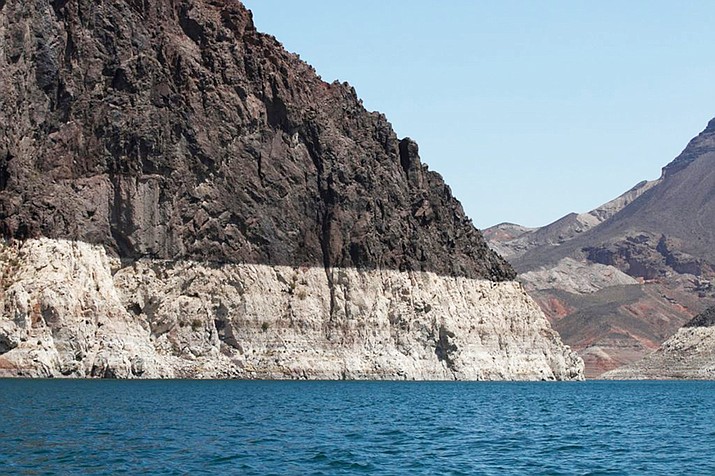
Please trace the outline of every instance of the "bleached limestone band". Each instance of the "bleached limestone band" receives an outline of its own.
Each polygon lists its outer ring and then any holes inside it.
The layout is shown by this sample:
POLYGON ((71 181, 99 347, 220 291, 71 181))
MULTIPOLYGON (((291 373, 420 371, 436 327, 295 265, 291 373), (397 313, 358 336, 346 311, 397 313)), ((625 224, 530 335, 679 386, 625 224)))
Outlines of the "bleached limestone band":
POLYGON ((237 264, 216 265, 187 261, 141 260, 126 266, 106 255, 104 248, 84 243, 42 238, 0 248, 1 270, 0 307, 0 376, 133 377, 367 379, 445 379, 488 380, 579 379, 584 365, 551 328, 539 308, 516 282, 499 283, 456 277, 443 277, 432 273, 237 264))

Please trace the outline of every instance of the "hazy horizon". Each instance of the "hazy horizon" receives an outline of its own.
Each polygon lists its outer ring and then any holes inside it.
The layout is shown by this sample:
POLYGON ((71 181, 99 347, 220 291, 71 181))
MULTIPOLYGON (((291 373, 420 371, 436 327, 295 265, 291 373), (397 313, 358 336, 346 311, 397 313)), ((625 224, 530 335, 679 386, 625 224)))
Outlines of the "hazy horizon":
POLYGON ((706 47, 715 43, 715 3, 697 2, 679 6, 663 2, 602 2, 596 5, 561 1, 543 5, 511 0, 497 4, 457 1, 437 7, 432 1, 416 0, 406 9, 402 3, 366 0, 358 4, 312 0, 290 3, 273 0, 246 0, 258 29, 272 35, 314 67, 325 81, 342 80, 352 84, 368 109, 384 112, 400 137, 410 136, 419 143, 422 160, 443 176, 479 229, 507 221, 527 226, 543 226, 571 212, 585 212, 620 195, 640 181, 658 178, 661 168, 671 161, 715 114, 714 65, 706 60, 706 47))

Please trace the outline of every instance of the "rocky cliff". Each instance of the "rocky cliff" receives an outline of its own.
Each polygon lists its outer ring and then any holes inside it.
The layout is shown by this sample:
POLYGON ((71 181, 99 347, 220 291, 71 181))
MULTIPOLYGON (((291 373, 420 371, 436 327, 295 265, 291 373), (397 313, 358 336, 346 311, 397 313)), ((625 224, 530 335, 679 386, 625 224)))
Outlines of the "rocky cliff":
POLYGON ((661 177, 655 181, 641 183, 618 198, 587 214, 572 214, 544 228, 527 231, 511 238, 494 235, 491 246, 503 252, 522 274, 521 278, 531 295, 535 298, 566 342, 579 351, 586 363, 586 376, 596 377, 604 372, 636 361, 652 352, 696 314, 715 302, 715 290, 712 284, 715 274, 715 229, 712 225, 715 217, 715 119, 691 141, 680 155, 663 169, 661 177))
POLYGON ((421 162, 415 142, 397 137, 383 115, 366 111, 348 83, 324 83, 311 67, 283 49, 273 37, 255 31, 250 12, 234 0, 93 2, 84 0, 0 2, 0 231, 4 235, 0 335, 0 365, 10 374, 28 375, 457 378, 568 378, 580 375, 578 363, 515 283, 513 269, 488 247, 442 179, 421 162))
POLYGON ((339 268, 297 267, 251 264, 215 264, 185 260, 140 259, 128 265, 108 256, 100 245, 43 238, 27 240, 18 247, 2 248, 3 318, 0 325, 0 374, 39 376, 300 378, 341 379, 462 379, 483 380, 506 379, 579 379, 583 363, 563 346, 557 333, 550 329, 545 318, 518 283, 441 276, 428 272, 339 268))
POLYGON ((419 157, 416 143, 398 139, 383 115, 365 111, 349 84, 325 84, 308 65, 284 50, 274 38, 255 31, 250 14, 237 1, 127 2, 39 1, 5 3, 1 10, 0 99, 0 228, 5 236, 21 239, 41 236, 77 240, 104 245, 112 254, 124 258, 194 259, 222 262, 423 270, 504 281, 514 277, 511 268, 489 250, 439 175, 426 170, 419 157))

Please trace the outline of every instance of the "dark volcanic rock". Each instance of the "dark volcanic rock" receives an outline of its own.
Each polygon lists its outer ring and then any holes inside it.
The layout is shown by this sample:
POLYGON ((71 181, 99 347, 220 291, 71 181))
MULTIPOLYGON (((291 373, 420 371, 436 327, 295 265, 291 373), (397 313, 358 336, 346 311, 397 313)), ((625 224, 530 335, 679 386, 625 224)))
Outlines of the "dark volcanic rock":
POLYGON ((684 325, 683 327, 710 327, 715 326, 715 306, 707 309, 693 318, 693 319, 684 325))
POLYGON ((249 11, 233 0, 170 1, 8 0, 0 12, 0 226, 3 236, 21 239, 38 236, 81 240, 101 244, 124 258, 189 258, 207 261, 423 270, 446 274, 508 281, 515 276, 510 266, 489 250, 441 177, 421 163, 415 142, 398 139, 384 115, 366 111, 349 84, 324 83, 311 67, 283 49, 273 37, 256 32, 249 11))
POLYGON ((669 177, 684 169, 700 157, 706 154, 710 154, 715 152, 715 119, 711 119, 707 126, 697 137, 693 138, 683 152, 671 162, 663 168, 663 177, 669 177))

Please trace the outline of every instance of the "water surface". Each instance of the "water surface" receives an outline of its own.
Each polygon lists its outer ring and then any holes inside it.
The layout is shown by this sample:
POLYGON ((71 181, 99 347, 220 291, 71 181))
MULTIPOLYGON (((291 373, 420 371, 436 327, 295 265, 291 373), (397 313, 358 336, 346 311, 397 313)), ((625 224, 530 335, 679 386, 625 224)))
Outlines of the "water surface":
POLYGON ((612 382, 550 383, 184 381, 0 380, 0 474, 234 474, 255 475, 278 474, 663 474, 715 474, 715 411, 712 404, 715 382, 612 382))

